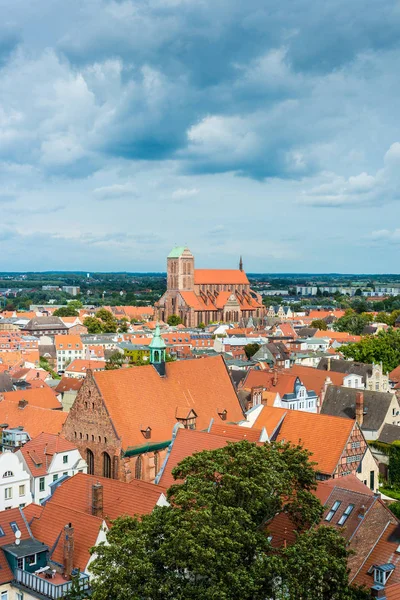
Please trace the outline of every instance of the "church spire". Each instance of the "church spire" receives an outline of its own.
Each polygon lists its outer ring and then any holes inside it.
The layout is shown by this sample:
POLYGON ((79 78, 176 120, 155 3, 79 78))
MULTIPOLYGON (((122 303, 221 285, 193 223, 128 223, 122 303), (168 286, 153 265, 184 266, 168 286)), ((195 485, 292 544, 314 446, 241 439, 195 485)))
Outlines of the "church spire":
POLYGON ((243 263, 242 256, 240 256, 239 266, 239 270, 242 271, 243 271, 243 263))
POLYGON ((154 335, 149 345, 150 353, 150 362, 156 369, 160 376, 165 376, 165 363, 166 345, 161 335, 160 328, 158 324, 157 324, 154 335))

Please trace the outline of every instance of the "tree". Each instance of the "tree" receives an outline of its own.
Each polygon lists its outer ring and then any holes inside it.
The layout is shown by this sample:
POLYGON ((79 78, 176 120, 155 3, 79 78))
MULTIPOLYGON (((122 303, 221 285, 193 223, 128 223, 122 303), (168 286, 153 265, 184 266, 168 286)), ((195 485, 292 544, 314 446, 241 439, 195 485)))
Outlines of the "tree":
POLYGON ((90 598, 88 591, 81 588, 80 581, 80 573, 78 573, 72 577, 72 584, 69 590, 65 596, 63 596, 63 600, 84 600, 90 598))
POLYGON ((362 292, 361 288, 357 288, 354 294, 356 296, 360 297, 362 296, 362 292))
POLYGON ((400 330, 394 329, 389 329, 386 331, 381 331, 376 335, 363 337, 360 342, 340 347, 340 352, 347 358, 351 358, 357 361, 365 363, 377 363, 382 362, 383 372, 391 371, 400 364, 400 330))
POLYGON ((182 324, 182 320, 178 315, 174 314, 173 314, 169 316, 167 320, 167 324, 170 326, 176 326, 180 324, 182 324))
POLYGON ((128 332, 129 328, 129 319, 125 317, 123 317, 120 322, 119 325, 118 330, 120 333, 124 333, 128 332))
POLYGON ((260 345, 256 343, 250 343, 244 346, 244 351, 246 355, 248 360, 250 360, 253 355, 260 349, 260 345))
POLYGON ((104 308, 100 308, 96 313, 96 318, 101 321, 102 329, 103 333, 117 333, 118 324, 117 320, 112 313, 104 308))
POLYGON ((357 314, 353 313, 347 314, 340 318, 334 323, 333 327, 335 331, 343 332, 347 332, 353 335, 360 335, 364 329, 365 326, 369 324, 370 320, 367 316, 361 314, 357 314))
POLYGON ((168 489, 169 507, 156 507, 152 513, 141 518, 121 517, 116 520, 107 535, 108 545, 102 544, 93 550, 97 555, 91 566, 93 574, 93 600, 124 600, 128 598, 135 600, 228 600, 236 598, 243 600, 264 600, 268 598, 291 600, 349 600, 354 592, 348 583, 345 541, 335 529, 327 527, 320 531, 307 533, 311 525, 320 520, 323 510, 318 500, 312 492, 315 487, 315 474, 309 459, 309 453, 300 447, 282 443, 273 443, 260 446, 243 440, 212 451, 204 451, 184 459, 173 471, 173 476, 182 483, 176 483, 168 489), (272 548, 268 537, 267 522, 284 509, 300 534, 293 548, 272 548))
POLYGON ((121 367, 124 362, 124 356, 119 352, 117 351, 111 355, 105 365, 105 370, 113 370, 121 368, 121 367))
POLYGON ((204 330, 206 327, 204 323, 202 321, 200 324, 199 322, 198 328, 204 330))
POLYGON ((327 324, 323 319, 316 319, 311 322, 311 327, 316 328, 320 330, 324 330, 324 331, 328 329, 327 324))
POLYGON ((102 324, 100 320, 95 317, 86 317, 83 322, 83 325, 87 328, 88 332, 88 333, 93 334, 102 333, 103 331, 102 324))
POLYGON ((68 305, 67 306, 63 306, 59 308, 54 311, 53 316, 64 317, 75 317, 79 316, 79 312, 72 306, 68 305))

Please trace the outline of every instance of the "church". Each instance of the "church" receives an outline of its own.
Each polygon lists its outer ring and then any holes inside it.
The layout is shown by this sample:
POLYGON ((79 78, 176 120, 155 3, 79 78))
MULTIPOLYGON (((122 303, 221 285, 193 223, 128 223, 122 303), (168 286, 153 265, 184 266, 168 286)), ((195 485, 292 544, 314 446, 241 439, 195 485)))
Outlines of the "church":
POLYGON ((162 321, 167 321, 168 317, 174 314, 179 316, 186 327, 196 327, 201 323, 208 324, 212 322, 239 322, 253 317, 263 317, 264 311, 261 296, 252 290, 247 277, 243 269, 243 262, 240 258, 239 269, 226 270, 212 269, 195 269, 194 256, 187 247, 175 247, 167 257, 167 291, 155 305, 155 319, 162 321))

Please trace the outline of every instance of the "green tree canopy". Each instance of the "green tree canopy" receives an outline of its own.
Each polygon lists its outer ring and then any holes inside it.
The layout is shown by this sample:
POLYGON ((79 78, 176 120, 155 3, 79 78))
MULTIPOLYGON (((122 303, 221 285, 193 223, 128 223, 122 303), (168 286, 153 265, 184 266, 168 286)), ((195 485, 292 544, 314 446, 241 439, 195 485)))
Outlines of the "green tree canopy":
POLYGON ((371 336, 366 336, 357 343, 347 345, 340 348, 340 352, 347 358, 351 358, 357 361, 365 363, 377 363, 382 362, 384 372, 391 371, 400 364, 400 330, 390 328, 386 331, 380 331, 377 335, 371 336))
POLYGON ((264 600, 268 598, 278 600, 334 600, 367 599, 367 595, 357 595, 348 583, 346 542, 335 529, 329 527, 308 531, 310 526, 321 518, 322 507, 312 491, 315 487, 315 475, 307 451, 289 444, 275 443, 259 446, 243 440, 212 451, 204 451, 184 459, 173 471, 174 477, 185 483, 175 483, 168 491, 169 507, 156 507, 152 513, 139 519, 124 517, 117 519, 107 535, 108 545, 103 544, 94 549, 97 557, 90 568, 95 575, 92 600, 187 600, 264 600), (273 550, 268 537, 267 522, 283 509, 288 512, 299 531, 299 537, 294 546, 273 550))
POLYGON ((361 314, 356 314, 352 311, 350 314, 346 314, 340 318, 334 323, 333 327, 335 331, 343 332, 347 332, 354 335, 359 335, 363 332, 364 327, 370 323, 370 319, 369 316, 361 314))
POLYGON ((322 319, 316 319, 311 322, 311 327, 316 328, 317 328, 320 330, 327 330, 327 323, 322 319))
POLYGON ((182 324, 182 320, 178 315, 174 314, 172 315, 170 315, 167 320, 167 324, 170 326, 176 326, 180 324, 182 324))
POLYGON ((102 333, 103 331, 102 324, 100 320, 95 317, 86 317, 83 322, 83 324, 87 329, 90 334, 102 333))
POLYGON ((54 316, 63 317, 75 317, 79 316, 79 313, 77 309, 69 304, 70 305, 64 306, 63 306, 55 310, 53 314, 54 316))
POLYGON ((244 351, 248 359, 250 360, 251 357, 260 349, 260 345, 256 343, 250 343, 244 346, 244 351))

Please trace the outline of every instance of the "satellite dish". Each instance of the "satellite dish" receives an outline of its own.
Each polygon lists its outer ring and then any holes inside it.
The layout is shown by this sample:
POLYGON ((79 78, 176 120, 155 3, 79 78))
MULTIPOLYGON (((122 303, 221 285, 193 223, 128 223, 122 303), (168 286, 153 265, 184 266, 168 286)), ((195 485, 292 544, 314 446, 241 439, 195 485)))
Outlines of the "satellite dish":
POLYGON ((20 544, 21 540, 17 538, 15 541, 15 544, 18 545, 20 544))
POLYGON ((22 531, 18 530, 15 533, 16 540, 17 539, 19 540, 21 537, 21 532, 22 531))

